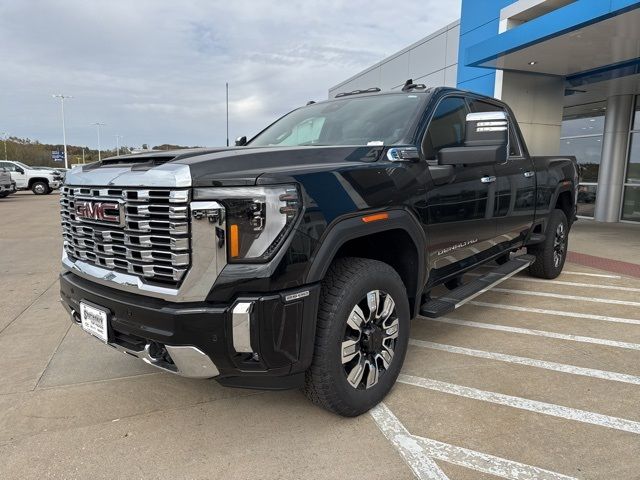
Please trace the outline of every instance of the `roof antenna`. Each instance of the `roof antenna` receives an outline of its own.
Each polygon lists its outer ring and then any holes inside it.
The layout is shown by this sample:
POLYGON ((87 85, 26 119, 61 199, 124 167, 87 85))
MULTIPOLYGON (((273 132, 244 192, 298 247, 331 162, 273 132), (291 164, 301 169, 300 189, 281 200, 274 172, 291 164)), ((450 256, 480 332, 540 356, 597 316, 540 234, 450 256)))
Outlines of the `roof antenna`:
POLYGON ((426 89, 426 85, 422 84, 415 84, 412 79, 408 79, 405 83, 402 89, 403 92, 409 91, 415 89, 426 89))

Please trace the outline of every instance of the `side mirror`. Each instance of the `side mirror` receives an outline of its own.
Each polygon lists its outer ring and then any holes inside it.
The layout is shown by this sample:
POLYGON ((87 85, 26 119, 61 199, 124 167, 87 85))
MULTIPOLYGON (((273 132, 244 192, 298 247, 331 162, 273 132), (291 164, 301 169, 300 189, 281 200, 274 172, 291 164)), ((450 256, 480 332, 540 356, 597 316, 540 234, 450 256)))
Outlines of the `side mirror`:
POLYGON ((466 125, 465 146, 502 146, 506 147, 508 143, 508 137, 509 125, 507 116, 504 111, 489 112, 471 113, 466 116, 466 125))
POLYGON ((26 172, 20 167, 16 167, 15 170, 18 173, 23 174, 26 172))
POLYGON ((242 137, 238 137, 235 141, 235 145, 238 146, 243 146, 247 144, 247 137, 245 136, 240 136, 242 137))
POLYGON ((463 147, 442 148, 438 153, 438 165, 486 165, 504 163, 508 157, 508 143, 509 125, 506 113, 502 111, 492 112, 469 113, 466 118, 466 133, 463 147))

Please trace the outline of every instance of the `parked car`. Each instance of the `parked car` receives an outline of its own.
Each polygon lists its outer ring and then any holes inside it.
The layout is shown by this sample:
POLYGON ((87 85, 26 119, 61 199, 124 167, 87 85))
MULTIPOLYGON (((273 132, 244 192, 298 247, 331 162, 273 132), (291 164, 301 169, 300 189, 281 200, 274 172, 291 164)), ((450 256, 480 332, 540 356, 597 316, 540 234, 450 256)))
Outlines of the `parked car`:
POLYGON ((3 198, 7 196, 16 191, 16 183, 12 180, 10 172, 6 169, 0 166, 0 198, 3 198))
POLYGON ((70 170, 61 193, 63 245, 61 299, 74 322, 108 345, 163 370, 191 377, 212 378, 227 386, 270 389, 303 388, 310 401, 342 416, 360 415, 381 401, 396 381, 407 350, 411 320, 419 314, 428 317, 444 316, 479 294, 522 270, 549 280, 561 274, 566 256, 569 231, 576 217, 577 165, 574 157, 531 157, 510 108, 498 100, 450 88, 429 89, 409 81, 400 92, 355 91, 292 111, 249 140, 239 139, 236 147, 145 153, 116 157, 70 170), (463 274, 487 263, 494 268, 466 284, 463 274), (439 284, 452 291, 436 297, 439 284), (525 246, 527 255, 510 256, 525 246))
POLYGON ((52 169, 44 167, 32 167, 17 161, 5 161, 0 161, 0 166, 10 171, 11 177, 15 182, 18 190, 30 189, 34 194, 39 195, 48 194, 52 191, 59 188, 63 182, 63 178, 61 174, 52 169))

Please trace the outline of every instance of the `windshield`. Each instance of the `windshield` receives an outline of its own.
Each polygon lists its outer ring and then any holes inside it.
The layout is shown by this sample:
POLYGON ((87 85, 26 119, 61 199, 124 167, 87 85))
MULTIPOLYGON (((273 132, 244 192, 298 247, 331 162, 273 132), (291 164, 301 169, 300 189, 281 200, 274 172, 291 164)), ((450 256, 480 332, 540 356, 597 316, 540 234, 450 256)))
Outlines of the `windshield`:
POLYGON ((301 108, 290 113, 269 127, 250 142, 250 146, 293 146, 316 145, 389 145, 396 144, 406 136, 425 95, 405 94, 393 94, 362 97, 350 97, 326 103, 315 104, 301 108))
POLYGON ((18 161, 14 161, 13 163, 25 169, 30 169, 33 167, 30 167, 23 163, 18 161))

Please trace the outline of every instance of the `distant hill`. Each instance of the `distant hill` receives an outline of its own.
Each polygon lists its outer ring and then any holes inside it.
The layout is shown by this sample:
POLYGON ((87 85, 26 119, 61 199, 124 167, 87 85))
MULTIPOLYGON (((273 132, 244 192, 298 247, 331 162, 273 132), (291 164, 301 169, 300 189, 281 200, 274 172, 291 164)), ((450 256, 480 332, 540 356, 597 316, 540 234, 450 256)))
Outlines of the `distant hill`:
MULTIPOLYGON (((54 151, 63 151, 63 146, 60 144, 43 144, 36 140, 26 139, 15 137, 9 137, 6 143, 7 158, 10 160, 16 160, 32 166, 64 167, 64 162, 53 162, 51 152, 54 151)), ((85 163, 91 163, 98 160, 98 151, 94 149, 71 145, 67 145, 67 152, 69 164, 72 165, 82 163, 84 149, 84 157, 85 163)), ((168 150, 184 148, 194 148, 190 147, 168 144, 162 144, 162 145, 151 147, 155 150, 168 150)), ((113 149, 109 150, 102 150, 100 155, 104 158, 116 155, 116 151, 113 149)), ((4 159, 4 144, 0 142, 0 159, 4 159)), ((120 154, 129 153, 129 147, 120 147, 120 154)), ((148 148, 146 144, 143 148, 148 148)))

